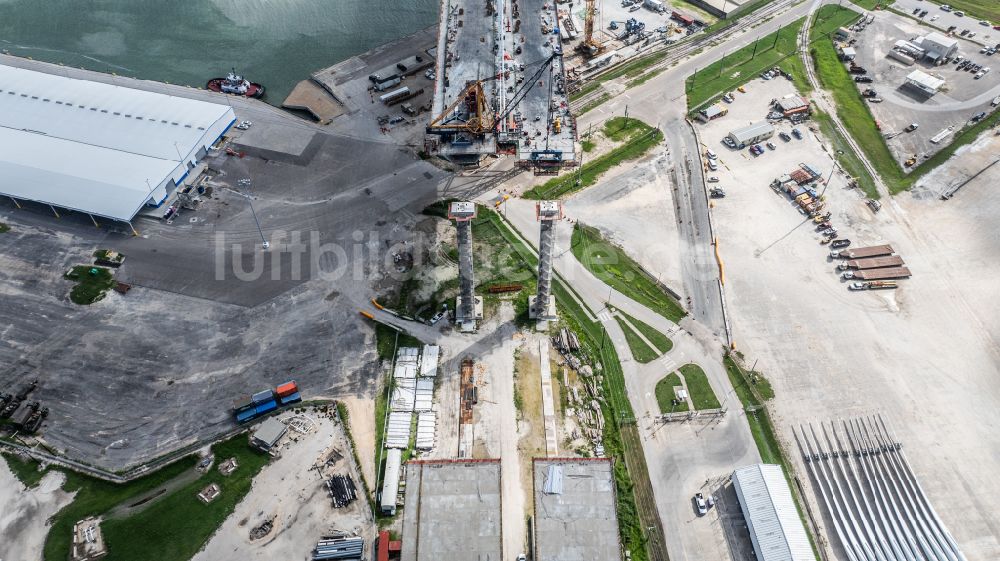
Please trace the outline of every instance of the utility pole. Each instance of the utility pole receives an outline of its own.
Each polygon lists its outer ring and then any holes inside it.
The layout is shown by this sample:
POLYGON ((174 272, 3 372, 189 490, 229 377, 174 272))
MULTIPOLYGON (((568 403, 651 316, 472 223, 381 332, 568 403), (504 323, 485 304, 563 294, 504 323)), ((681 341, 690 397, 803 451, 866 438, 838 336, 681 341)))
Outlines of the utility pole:
POLYGON ((252 203, 252 195, 248 192, 252 182, 250 178, 238 179, 238 185, 246 189, 248 193, 240 193, 243 197, 247 199, 258 231, 262 240, 262 246, 265 250, 269 248, 269 243, 266 239, 263 233, 252 203))

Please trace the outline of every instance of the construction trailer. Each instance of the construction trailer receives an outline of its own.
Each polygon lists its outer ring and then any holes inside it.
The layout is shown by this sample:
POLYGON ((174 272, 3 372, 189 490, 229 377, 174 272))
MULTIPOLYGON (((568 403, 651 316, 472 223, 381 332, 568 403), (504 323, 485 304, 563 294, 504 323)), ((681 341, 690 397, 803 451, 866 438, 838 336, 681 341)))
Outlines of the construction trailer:
POLYGON ((870 269, 853 271, 853 278, 860 280, 886 280, 908 278, 911 276, 911 271, 905 266, 895 267, 874 269, 870 269))

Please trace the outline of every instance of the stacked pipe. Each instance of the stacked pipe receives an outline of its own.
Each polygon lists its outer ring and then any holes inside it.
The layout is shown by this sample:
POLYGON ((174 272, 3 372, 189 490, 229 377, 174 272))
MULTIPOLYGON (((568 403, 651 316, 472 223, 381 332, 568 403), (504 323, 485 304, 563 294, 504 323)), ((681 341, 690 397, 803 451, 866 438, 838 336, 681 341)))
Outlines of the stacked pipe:
POLYGON ((364 541, 361 537, 349 538, 325 539, 318 542, 314 550, 312 557, 312 561, 329 560, 350 560, 361 559, 364 546, 364 541))

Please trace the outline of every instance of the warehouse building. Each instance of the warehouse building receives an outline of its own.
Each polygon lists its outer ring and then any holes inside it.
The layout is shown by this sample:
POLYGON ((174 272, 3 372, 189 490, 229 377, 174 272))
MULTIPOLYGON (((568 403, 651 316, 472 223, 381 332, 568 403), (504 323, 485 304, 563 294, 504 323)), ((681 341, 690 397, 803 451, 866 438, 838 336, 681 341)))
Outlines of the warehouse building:
POLYGON ((732 480, 750 535, 757 561, 815 561, 811 546, 781 467, 769 464, 757 464, 739 468, 733 473, 732 480))
POLYGON ((905 85, 927 96, 933 96, 945 85, 946 80, 932 76, 920 70, 915 70, 906 77, 905 85))
POLYGON ((957 52, 959 48, 959 43, 955 38, 948 37, 936 32, 932 32, 920 37, 914 41, 919 47, 925 51, 925 56, 934 63, 938 60, 954 56, 957 52))
POLYGON ((129 222, 145 205, 161 205, 235 120, 233 109, 229 106, 0 65, 0 194, 18 201, 32 201, 50 206, 52 210, 67 209, 117 221, 129 222))
POLYGON ((774 127, 765 121, 761 121, 742 128, 731 131, 728 138, 734 143, 737 148, 743 148, 751 144, 757 143, 772 137, 774 133, 774 127))
POLYGON ((550 561, 620 561, 621 553, 612 462, 610 458, 535 458, 533 463, 535 527, 534 559, 550 561))
POLYGON ((275 447, 287 431, 286 425, 277 419, 272 417, 264 421, 251 436, 251 444, 255 447, 265 452, 269 451, 275 447))
POLYGON ((699 117, 702 121, 707 122, 724 116, 728 114, 728 108, 718 103, 717 103, 705 109, 700 110, 698 114, 699 117))

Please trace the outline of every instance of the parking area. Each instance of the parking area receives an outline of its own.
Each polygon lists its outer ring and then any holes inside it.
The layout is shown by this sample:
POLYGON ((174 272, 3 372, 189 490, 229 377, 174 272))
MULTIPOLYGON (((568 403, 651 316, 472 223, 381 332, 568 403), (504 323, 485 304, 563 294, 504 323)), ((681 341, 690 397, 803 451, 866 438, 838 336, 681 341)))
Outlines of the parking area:
POLYGON ((872 89, 877 93, 872 99, 882 99, 879 103, 870 102, 869 106, 891 152, 900 164, 917 164, 947 146, 962 127, 972 123, 976 115, 994 110, 993 101, 1000 93, 1000 55, 981 54, 982 46, 959 36, 953 37, 959 47, 952 61, 939 66, 919 61, 910 66, 889 57, 897 41, 910 41, 933 30, 889 11, 876 12, 873 21, 861 31, 852 32, 851 36, 856 42, 853 46, 857 53, 855 63, 868 71, 865 75, 872 78, 872 83, 857 83, 859 93, 872 89), (931 96, 907 84, 907 76, 917 70, 945 81, 941 90, 931 96), (971 66, 960 69, 956 61, 959 56, 990 70, 978 77, 971 66), (915 130, 909 130, 912 124, 919 125, 915 130))
POLYGON ((979 18, 965 14, 961 11, 941 9, 943 4, 938 4, 923 0, 896 0, 893 4, 893 8, 903 13, 911 15, 940 30, 946 30, 954 26, 959 34, 963 29, 976 34, 970 40, 982 45, 995 44, 1000 40, 1000 31, 993 29, 993 25, 1000 25, 1000 22, 986 22, 990 25, 981 24, 979 18), (919 16, 926 10, 926 14, 919 16), (956 14, 963 13, 962 17, 956 14))
MULTIPOLYGON (((833 165, 816 133, 805 126, 803 141, 776 142, 776 149, 755 157, 723 148, 719 140, 733 128, 759 120, 767 110, 767 100, 789 93, 789 83, 753 80, 729 107, 729 115, 697 127, 705 145, 719 154, 720 170, 705 174, 718 176, 727 196, 714 202, 713 225, 725 271, 725 293, 736 349, 766 374, 776 391, 771 410, 778 437, 789 451, 797 450, 790 430, 802 422, 819 417, 837 418, 880 411, 898 431, 898 438, 907 444, 914 471, 946 526, 951 529, 969 560, 1000 557, 997 529, 1000 517, 988 499, 1000 491, 994 475, 1000 468, 1000 450, 993 421, 986 421, 981 412, 1000 407, 996 353, 1000 322, 993 312, 1000 242, 992 229, 981 226, 1000 210, 1000 194, 992 187, 1000 167, 995 165, 996 138, 991 131, 911 192, 885 201, 877 214, 866 206, 862 195, 837 172, 823 194, 834 226, 857 247, 889 242, 906 261, 914 276, 895 290, 852 292, 839 277, 811 222, 767 186, 774 177, 806 162, 827 178, 833 165), (937 189, 958 182, 964 185, 948 202, 938 200, 937 189)), ((814 512, 819 508, 807 477, 801 479, 814 512)), ((805 474, 799 454, 790 457, 805 474)))
MULTIPOLYGON (((690 5, 683 2, 673 2, 663 1, 664 10, 660 12, 644 4, 642 0, 624 6, 622 0, 607 0, 601 7, 597 16, 597 28, 594 32, 600 32, 604 41, 617 39, 625 29, 625 22, 633 18, 645 25, 644 32, 650 33, 671 28, 676 32, 681 33, 676 37, 683 37, 682 22, 671 17, 672 12, 676 11, 706 25, 713 23, 717 20, 708 14, 695 9, 690 5), (612 22, 617 23, 617 29, 610 29, 612 22)), ((583 3, 581 2, 578 10, 574 8, 574 14, 579 21, 583 22, 583 3)))

